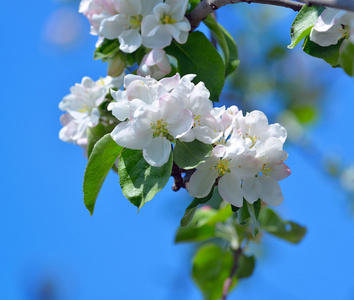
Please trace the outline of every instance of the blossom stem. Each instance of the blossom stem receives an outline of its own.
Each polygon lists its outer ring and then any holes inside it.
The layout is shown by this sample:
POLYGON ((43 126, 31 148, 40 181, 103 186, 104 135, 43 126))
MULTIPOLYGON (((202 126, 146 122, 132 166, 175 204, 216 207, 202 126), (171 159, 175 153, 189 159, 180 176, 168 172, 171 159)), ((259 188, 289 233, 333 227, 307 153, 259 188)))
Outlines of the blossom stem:
POLYGON ((234 259, 232 268, 229 277, 225 279, 223 287, 223 291, 221 300, 226 300, 228 293, 232 284, 232 279, 235 275, 238 268, 238 263, 239 257, 242 253, 242 249, 240 248, 236 249, 238 250, 233 250, 233 257, 234 259))

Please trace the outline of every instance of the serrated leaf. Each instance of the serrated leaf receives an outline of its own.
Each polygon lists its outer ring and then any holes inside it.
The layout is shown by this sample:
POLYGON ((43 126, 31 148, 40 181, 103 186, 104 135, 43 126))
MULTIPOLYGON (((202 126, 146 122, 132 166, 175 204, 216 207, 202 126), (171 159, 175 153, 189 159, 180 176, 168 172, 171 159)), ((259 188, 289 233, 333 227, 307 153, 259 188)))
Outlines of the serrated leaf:
MULTIPOLYGON (((229 277, 233 263, 233 256, 230 251, 226 251, 215 244, 208 244, 201 247, 194 257, 192 275, 194 280, 203 293, 205 300, 217 300, 221 298, 225 279, 229 277)), ((230 290, 234 287, 237 281, 236 277, 233 278, 230 290)))
POLYGON ((222 50, 224 55, 225 71, 225 78, 231 73, 236 70, 240 62, 238 58, 238 53, 237 46, 235 41, 228 31, 223 27, 209 14, 206 19, 202 22, 210 29, 212 34, 220 46, 222 50))
POLYGON ((344 43, 343 46, 340 51, 340 58, 339 56, 341 66, 344 70, 349 76, 354 76, 354 45, 348 41, 345 41, 345 45, 344 43))
POLYGON ((100 59, 104 61, 105 61, 109 58, 113 57, 115 55, 119 52, 120 52, 119 46, 120 46, 118 39, 111 40, 105 39, 104 40, 100 45, 100 46, 96 48, 93 59, 96 60, 100 59))
POLYGON ((173 161, 171 153, 167 163, 160 167, 154 167, 147 163, 144 158, 141 150, 137 150, 125 149, 121 155, 118 165, 118 169, 120 177, 120 183, 124 196, 133 204, 138 207, 138 210, 147 202, 151 200, 167 183, 171 175, 173 161))
POLYGON ((289 221, 283 221, 274 211, 269 208, 266 208, 261 211, 259 219, 261 229, 273 235, 292 243, 297 243, 301 241, 304 236, 306 232, 306 228, 299 225, 293 222, 289 221))
POLYGON ((185 213, 180 222, 181 227, 185 227, 189 225, 192 220, 195 213, 198 207, 198 205, 205 203, 209 200, 210 200, 213 194, 213 188, 211 191, 206 197, 202 198, 194 198, 190 205, 189 205, 185 211, 185 213))
POLYGON ((196 31, 189 34, 188 41, 184 44, 180 44, 174 41, 171 45, 165 48, 166 53, 176 58, 178 63, 177 69, 181 76, 188 74, 198 74, 192 82, 197 83, 203 81, 210 92, 210 99, 213 101, 218 101, 220 95, 224 85, 225 79, 225 73, 224 64, 220 55, 203 33, 196 31))
POLYGON ((317 6, 309 6, 305 5, 299 12, 296 17, 292 24, 291 39, 291 44, 287 46, 290 49, 294 48, 300 41, 310 34, 312 28, 318 18, 325 8, 317 6))
POLYGON ((175 162, 180 168, 187 169, 192 169, 198 166, 200 163, 205 161, 210 155, 213 149, 212 145, 205 144, 196 139, 191 142, 182 142, 178 140, 176 141, 173 153, 175 162))
POLYGON ((110 134, 106 134, 94 146, 88 161, 87 166, 85 171, 83 187, 84 197, 84 202, 86 207, 89 211, 92 217, 96 200, 105 179, 109 171, 112 167, 114 163, 119 156, 123 149, 124 148, 120 146, 111 138, 110 134))

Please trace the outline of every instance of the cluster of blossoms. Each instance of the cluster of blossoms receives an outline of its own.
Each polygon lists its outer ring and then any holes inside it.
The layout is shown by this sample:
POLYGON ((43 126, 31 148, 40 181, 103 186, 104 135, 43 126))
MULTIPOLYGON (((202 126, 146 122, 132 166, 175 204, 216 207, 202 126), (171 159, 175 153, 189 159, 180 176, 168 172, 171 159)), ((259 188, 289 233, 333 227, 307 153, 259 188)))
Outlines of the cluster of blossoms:
POLYGON ((310 36, 310 40, 324 47, 337 44, 340 39, 344 38, 348 39, 352 43, 354 43, 354 13, 347 11, 331 8, 326 8, 321 14, 315 24, 311 31, 310 36))
POLYGON ((209 98, 210 94, 202 81, 195 85, 192 81, 196 75, 190 74, 182 77, 178 74, 158 81, 153 78, 129 74, 124 77, 124 90, 117 90, 122 84, 123 76, 113 80, 109 77, 96 82, 85 76, 81 83, 71 88, 71 94, 65 96, 59 105, 60 109, 67 111, 61 118, 64 127, 58 134, 63 141, 75 143, 85 147, 87 143, 86 129, 97 125, 100 117, 98 107, 106 98, 109 92, 114 100, 110 102, 107 108, 117 120, 118 124, 111 133, 111 137, 120 146, 131 149, 142 150, 144 159, 151 165, 157 167, 164 165, 169 159, 173 145, 177 139, 182 142, 190 142, 196 139, 203 143, 213 145, 213 151, 207 160, 199 164, 188 184, 187 189, 191 196, 199 198, 207 196, 216 183, 223 199, 235 206, 242 207, 244 198, 251 204, 259 198, 270 205, 279 205, 284 199, 278 182, 290 175, 290 170, 284 162, 287 158, 287 154, 283 149, 283 144, 286 138, 286 130, 278 124, 269 125, 266 117, 261 111, 254 111, 243 116, 236 106, 215 108, 209 98))
POLYGON ((269 125, 266 117, 261 111, 254 111, 244 116, 237 106, 214 108, 209 98, 210 94, 202 81, 196 85, 191 81, 196 75, 187 75, 181 78, 177 73, 175 76, 158 81, 152 78, 133 75, 127 75, 124 80, 125 91, 111 92, 115 102, 110 103, 108 108, 121 123, 116 126, 111 135, 118 145, 131 149, 142 150, 145 159, 151 166, 161 166, 168 161, 173 143, 178 139, 183 142, 190 142, 196 139, 206 144, 212 144, 214 148, 210 157, 199 165, 190 180, 187 189, 191 196, 201 198, 207 196, 217 182, 221 197, 234 206, 242 207, 244 197, 249 203, 253 203, 259 198, 271 205, 279 205, 284 199, 278 182, 290 175, 290 170, 284 162, 288 155, 283 149, 283 144, 286 138, 286 130, 278 124, 269 125))
POLYGON ((59 108, 66 113, 61 116, 60 120, 63 127, 59 133, 59 138, 66 142, 71 142, 79 145, 85 148, 87 144, 87 136, 86 131, 88 127, 94 127, 99 123, 100 113, 98 108, 100 104, 102 104, 106 96, 109 92, 110 88, 121 88, 124 76, 123 74, 122 76, 115 78, 108 76, 95 82, 90 77, 84 77, 81 83, 70 88, 71 93, 64 97, 62 101, 59 104, 59 108))
POLYGON ((170 63, 163 48, 169 46, 174 38, 179 44, 184 44, 187 40, 191 27, 189 22, 185 16, 189 0, 87 0, 81 0, 79 11, 87 17, 91 25, 91 34, 100 36, 97 46, 105 39, 110 40, 119 39, 119 49, 125 53, 132 53, 142 46, 151 51, 144 58, 137 73, 143 76, 149 75, 154 78, 159 79, 170 73, 171 69, 170 63))

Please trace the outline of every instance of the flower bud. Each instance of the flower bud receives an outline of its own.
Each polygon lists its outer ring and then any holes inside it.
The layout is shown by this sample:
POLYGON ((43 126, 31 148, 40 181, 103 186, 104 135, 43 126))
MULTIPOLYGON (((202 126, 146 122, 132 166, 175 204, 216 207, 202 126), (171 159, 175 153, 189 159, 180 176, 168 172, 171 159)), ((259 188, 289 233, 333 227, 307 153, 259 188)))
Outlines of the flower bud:
POLYGON ((116 77, 120 76, 123 72, 126 64, 125 63, 125 58, 123 54, 119 53, 112 59, 108 61, 108 63, 107 74, 112 77, 116 77))

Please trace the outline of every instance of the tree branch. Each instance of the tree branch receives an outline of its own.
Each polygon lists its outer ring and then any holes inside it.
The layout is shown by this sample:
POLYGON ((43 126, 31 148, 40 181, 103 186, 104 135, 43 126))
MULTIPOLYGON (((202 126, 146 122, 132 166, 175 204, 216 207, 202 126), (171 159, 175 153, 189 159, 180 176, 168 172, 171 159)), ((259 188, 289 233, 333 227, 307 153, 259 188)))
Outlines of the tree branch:
POLYGON ((301 2, 310 6, 311 5, 323 6, 330 7, 334 8, 341 9, 354 12, 354 0, 298 0, 296 1, 301 2))
POLYGON ((221 300, 226 300, 228 293, 232 284, 232 279, 235 275, 238 268, 238 261, 239 257, 242 253, 242 249, 240 248, 236 250, 233 250, 233 254, 234 260, 233 265, 231 270, 230 275, 224 282, 223 289, 222 297, 221 300))
MULTIPOLYGON (((191 31, 195 30, 199 25, 209 14, 223 6, 230 4, 234 4, 244 2, 249 3, 256 3, 272 5, 285 7, 290 8, 298 12, 303 6, 303 4, 292 0, 201 0, 194 10, 186 16, 191 24, 191 31)), ((346 1, 353 1, 351 0, 343 0, 346 1)), ((323 0, 328 1, 330 0, 323 0)))

